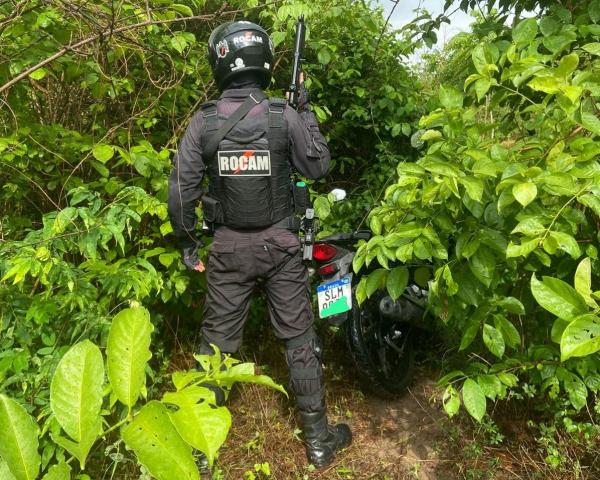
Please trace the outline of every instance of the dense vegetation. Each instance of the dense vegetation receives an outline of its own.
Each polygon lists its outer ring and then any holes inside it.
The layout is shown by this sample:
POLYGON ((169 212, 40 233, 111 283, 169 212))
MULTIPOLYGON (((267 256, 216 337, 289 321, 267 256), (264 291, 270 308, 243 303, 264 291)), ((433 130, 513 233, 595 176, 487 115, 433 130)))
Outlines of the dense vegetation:
MULTIPOLYGON (((12 474, 16 478, 36 478, 35 465, 51 479, 71 478, 64 461, 76 456, 82 468, 93 438, 78 438, 53 399, 51 381, 75 355, 89 360, 101 383, 93 386, 93 422, 98 421, 101 406, 109 430, 136 420, 138 394, 150 400, 161 398, 167 383, 164 373, 172 353, 167 343, 172 323, 180 319, 192 329, 200 322, 204 276, 188 274, 179 261, 166 211, 166 179, 176 144, 196 108, 217 93, 205 57, 205 42, 212 28, 227 19, 250 18, 270 30, 277 50, 277 70, 271 93, 282 96, 287 81, 295 17, 304 12, 309 26, 306 66, 314 108, 330 143, 335 162, 330 176, 311 187, 326 231, 356 228, 366 216, 375 236, 359 249, 354 269, 372 268, 357 290, 359 301, 386 287, 397 293, 409 280, 406 269, 391 262, 431 262, 435 268, 429 305, 450 352, 440 394, 449 415, 455 415, 462 406, 480 422, 498 399, 544 399, 539 410, 554 417, 556 425, 573 425, 587 405, 596 419, 596 394, 600 389, 600 328, 598 283, 600 236, 600 122, 597 102, 600 95, 600 1, 447 1, 447 9, 477 10, 473 31, 456 38, 442 53, 427 56, 424 66, 409 68, 402 62, 422 44, 434 44, 436 29, 448 18, 423 16, 395 33, 380 12, 361 2, 335 0, 258 2, 254 0, 236 0, 225 4, 209 0, 92 2, 27 0, 0 2, 0 424, 17 418, 30 438, 39 438, 39 453, 29 451, 34 465, 12 474), (148 347, 140 347, 134 398, 119 397, 117 381, 110 373, 111 345, 118 345, 113 330, 115 312, 150 311, 150 320, 138 322, 155 355, 146 370, 152 381, 144 388, 148 347), (332 206, 324 193, 338 185, 350 192, 349 200, 332 206), (97 346, 107 347, 108 383, 104 384, 104 363, 97 346), (72 439, 57 440, 61 427, 72 439), (37 419, 41 430, 31 424, 29 414, 37 419)), ((0 441, 0 475, 3 479, 13 458, 0 441)), ((162 403, 152 400, 149 408, 162 409, 162 403)))

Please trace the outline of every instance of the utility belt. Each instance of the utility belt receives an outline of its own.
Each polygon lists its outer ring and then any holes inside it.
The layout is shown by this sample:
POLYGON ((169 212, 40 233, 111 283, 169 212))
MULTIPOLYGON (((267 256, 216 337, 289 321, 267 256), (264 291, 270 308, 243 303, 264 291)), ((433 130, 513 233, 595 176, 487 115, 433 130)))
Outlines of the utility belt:
MULTIPOLYGON (((265 228, 272 226, 280 228, 284 228, 296 232, 300 231, 301 225, 301 217, 311 205, 307 185, 303 182, 291 182, 291 190, 293 202, 293 214, 277 221, 270 225, 266 225, 265 228)), ((204 195, 201 199, 202 203, 203 221, 203 232, 208 235, 212 235, 217 227, 222 226, 228 226, 232 228, 236 228, 235 226, 227 225, 222 206, 218 200, 208 195, 204 195)))

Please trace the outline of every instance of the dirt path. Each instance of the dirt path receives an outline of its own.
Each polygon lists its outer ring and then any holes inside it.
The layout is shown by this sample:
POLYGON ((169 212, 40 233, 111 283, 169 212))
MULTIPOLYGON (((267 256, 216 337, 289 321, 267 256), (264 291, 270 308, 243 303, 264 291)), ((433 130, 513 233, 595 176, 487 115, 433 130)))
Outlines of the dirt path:
POLYGON ((434 381, 428 376, 418 375, 410 389, 400 400, 388 401, 365 395, 353 384, 344 383, 344 378, 329 375, 328 403, 331 417, 334 421, 344 421, 350 424, 354 435, 353 445, 340 454, 333 465, 321 471, 313 471, 307 466, 301 441, 293 438, 292 430, 296 427, 291 403, 278 395, 255 386, 244 386, 232 400, 231 407, 234 418, 234 425, 229 439, 221 454, 222 479, 253 478, 246 471, 250 470, 258 478, 270 478, 256 475, 254 465, 268 462, 272 479, 400 479, 443 480, 457 478, 453 473, 444 443, 448 437, 449 421, 439 408, 430 402, 434 393, 434 381))

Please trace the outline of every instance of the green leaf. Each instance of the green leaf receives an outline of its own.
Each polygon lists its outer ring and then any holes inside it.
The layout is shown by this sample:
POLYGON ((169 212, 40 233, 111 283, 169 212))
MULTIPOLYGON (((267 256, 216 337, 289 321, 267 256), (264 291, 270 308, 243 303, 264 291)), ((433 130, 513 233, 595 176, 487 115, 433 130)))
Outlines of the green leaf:
POLYGON ((170 404, 182 407, 193 406, 202 401, 215 405, 216 403, 215 396, 215 392, 205 387, 198 385, 190 385, 176 392, 166 392, 163 396, 161 401, 166 404, 170 404))
POLYGON ((71 476, 71 468, 66 462, 62 462, 58 464, 51 467, 48 472, 43 478, 42 480, 70 480, 71 476))
POLYGON ((441 132, 437 130, 430 129, 430 130, 425 131, 421 137, 422 142, 437 140, 443 138, 443 136, 441 132))
POLYGON ((535 184, 531 182, 525 182, 514 185, 512 191, 514 197, 522 206, 526 206, 530 203, 536 198, 537 194, 537 188, 535 184))
POLYGON ((463 94, 457 89, 451 86, 447 86, 441 85, 439 91, 439 96, 440 102, 444 108, 449 109, 457 109, 462 108, 463 104, 463 94))
POLYGON ((469 263, 469 268, 476 278, 487 287, 490 287, 497 264, 497 259, 488 247, 480 247, 472 256, 469 263))
POLYGON ((500 381, 505 385, 510 388, 515 387, 518 383, 518 379, 514 374, 505 372, 500 372, 497 376, 500 381))
POLYGON ((550 277, 543 277, 542 281, 537 280, 534 273, 531 279, 531 290, 534 297, 538 303, 545 309, 558 317, 566 320, 570 320, 587 312, 587 306, 584 300, 574 288, 561 280, 550 277))
POLYGON ((206 455, 211 467, 219 449, 226 440, 231 424, 231 415, 226 407, 220 407, 216 408, 206 403, 202 403, 197 405, 180 408, 176 413, 169 413, 171 420, 178 432, 185 441, 194 448, 202 452, 206 455))
POLYGON ((481 307, 475 311, 473 315, 470 316, 466 327, 462 337, 459 352, 465 349, 472 343, 476 336, 482 321, 487 313, 487 309, 481 307))
POLYGON ((548 36, 552 35, 556 33, 560 30, 560 23, 554 18, 550 16, 545 16, 539 21, 540 30, 544 36, 548 36))
POLYGON ((497 305, 501 307, 507 311, 507 312, 519 315, 525 315, 525 309, 522 303, 517 299, 513 297, 505 297, 497 302, 497 305))
POLYGON ((38 450, 38 427, 34 420, 20 404, 0 393, 0 455, 7 465, 10 471, 16 480, 36 480, 39 472, 41 460, 38 450))
POLYGON ((443 403, 443 408, 450 418, 457 414, 460 408, 460 398, 457 390, 452 385, 448 385, 446 388, 442 399, 443 403))
POLYGON ((47 74, 48 73, 46 69, 44 68, 40 68, 29 74, 29 77, 33 79, 34 80, 39 81, 43 79, 47 74))
POLYGON ((579 246, 576 240, 572 236, 562 232, 556 232, 554 231, 549 233, 550 238, 555 240, 559 248, 569 254, 572 258, 576 259, 581 256, 581 251, 579 246))
POLYGON ((437 381, 437 385, 440 386, 444 386, 448 385, 450 381, 455 379, 459 377, 464 377, 465 375, 463 371, 457 370, 455 370, 445 375, 437 381))
POLYGON ((366 286, 366 291, 367 297, 371 297, 373 293, 384 286, 388 273, 386 269, 381 268, 374 271, 368 276, 366 286))
POLYGON ((475 201, 480 202, 482 198, 484 190, 484 183, 480 178, 476 177, 458 177, 458 182, 464 186, 467 193, 471 199, 475 201))
POLYGON ((585 300, 588 305, 593 308, 597 308, 597 305, 591 296, 592 292, 591 283, 591 258, 586 258, 580 262, 575 273, 574 284, 576 290, 585 300))
POLYGON ((191 17, 193 16, 193 12, 191 8, 189 6, 181 4, 172 4, 170 8, 180 13, 184 16, 187 17, 191 17))
POLYGON ((188 47, 189 43, 187 39, 184 35, 180 33, 175 33, 171 38, 170 43, 171 47, 179 53, 182 54, 184 50, 188 47))
POLYGON ((521 256, 526 257, 537 248, 541 239, 536 237, 535 239, 524 241, 519 245, 509 242, 506 253, 506 258, 512 258, 521 256))
POLYGON ((486 410, 486 399, 482 389, 477 382, 470 378, 463 383, 462 394, 463 403, 466 409, 471 416, 480 422, 485 414, 486 410))
POLYGON ((543 92, 549 94, 555 94, 561 92, 561 87, 566 84, 555 77, 536 77, 529 82, 528 86, 534 90, 543 92))
POLYGON ((150 349, 151 335, 153 328, 148 311, 142 307, 137 308, 128 308, 121 311, 113 318, 107 342, 107 373, 112 389, 119 401, 130 408, 134 406, 137 401, 142 390, 145 386, 145 372, 146 366, 152 355, 150 349))
POLYGON ((560 318, 556 318, 552 326, 551 331, 551 340, 555 343, 560 344, 563 332, 569 324, 570 322, 566 320, 560 318))
POLYGON ((99 161, 104 164, 113 157, 115 153, 115 148, 112 146, 103 144, 95 145, 92 151, 93 156, 99 161))
POLYGON ((218 374, 215 381, 220 385, 231 387, 236 382, 252 383, 269 387, 279 391, 287 396, 287 392, 283 386, 278 384, 271 378, 265 375, 261 375, 238 373, 238 368, 242 368, 245 364, 241 364, 233 367, 224 372, 218 374))
POLYGON ((404 291, 408 284, 409 276, 409 272, 407 268, 403 266, 399 266, 401 267, 396 267, 391 270, 387 278, 387 289, 390 295, 394 301, 398 299, 404 291))
POLYGON ((492 83, 489 78, 481 78, 474 83, 474 87, 477 97, 478 101, 481 101, 488 92, 491 87, 492 83))
POLYGON ((590 18, 594 23, 598 23, 600 20, 600 0, 592 0, 589 4, 588 8, 588 12, 590 16, 590 18))
POLYGON ((315 215, 321 220, 326 218, 330 215, 331 209, 331 205, 326 195, 317 197, 314 201, 314 205, 315 215))
POLYGON ((90 449, 101 431, 101 421, 100 412, 103 398, 104 368, 102 355, 98 347, 89 340, 85 340, 72 347, 61 360, 52 379, 50 393, 50 404, 57 421, 63 429, 79 446, 79 453, 77 457, 80 462, 81 468, 85 468, 85 462, 90 449))
POLYGON ((357 301, 359 305, 363 303, 366 300, 367 296, 366 291, 367 279, 368 278, 363 276, 360 280, 359 283, 356 288, 355 295, 357 301))
POLYGON ((151 401, 143 407, 133 421, 123 428, 122 437, 128 447, 134 450, 138 460, 151 474, 159 480, 199 480, 199 474, 193 458, 190 446, 186 444, 177 431, 170 418, 166 407, 158 401, 151 401))
POLYGON ((317 55, 319 63, 323 65, 328 65, 331 61, 331 52, 329 48, 328 47, 324 47, 319 50, 317 55))
POLYGON ((538 31, 537 18, 531 18, 520 21, 514 28, 512 32, 513 40, 518 46, 522 46, 531 42, 535 39, 538 31))
POLYGON ((581 196, 577 199, 579 203, 589 208, 598 216, 600 216, 600 199, 592 194, 586 194, 581 196))
POLYGON ((500 315, 496 315, 494 318, 496 329, 501 332, 503 338, 506 344, 512 348, 516 348, 520 346, 521 342, 521 338, 519 333, 517 329, 511 321, 504 317, 500 315))
POLYGON ((15 478, 10 471, 7 463, 0 457, 0 479, 5 480, 16 480, 15 478))
POLYGON ((593 354, 600 350, 600 318, 592 314, 585 314, 575 318, 565 329, 562 335, 560 344, 561 348, 561 361, 565 361, 573 357, 584 357, 593 354))
POLYGON ((583 46, 583 50, 587 51, 587 52, 597 56, 600 56, 600 42, 596 42, 594 43, 589 43, 583 46))
POLYGON ((589 112, 585 112, 581 114, 581 125, 588 130, 596 135, 600 135, 600 119, 594 114, 589 112))
POLYGON ((505 348, 505 344, 504 339, 500 331, 488 324, 484 324, 483 329, 483 339, 484 343, 490 352, 497 357, 501 359, 504 354, 505 348))
POLYGON ((576 375, 570 373, 564 381, 564 385, 565 389, 568 393, 569 399, 574 408, 578 410, 582 409, 587 403, 587 388, 584 382, 576 375))
POLYGON ((563 77, 567 77, 576 70, 579 64, 579 56, 575 53, 571 53, 571 54, 564 56, 559 63, 559 65, 556 70, 556 74, 563 77))
POLYGON ((486 397, 493 401, 497 398, 502 395, 504 388, 499 378, 495 375, 478 375, 477 378, 477 382, 486 397))
MULTIPOLYGON (((482 75, 486 72, 486 67, 488 63, 485 53, 485 49, 483 44, 479 44, 472 50, 471 55, 473 63, 478 73, 482 75)), ((465 84, 465 87, 469 84, 465 84)))

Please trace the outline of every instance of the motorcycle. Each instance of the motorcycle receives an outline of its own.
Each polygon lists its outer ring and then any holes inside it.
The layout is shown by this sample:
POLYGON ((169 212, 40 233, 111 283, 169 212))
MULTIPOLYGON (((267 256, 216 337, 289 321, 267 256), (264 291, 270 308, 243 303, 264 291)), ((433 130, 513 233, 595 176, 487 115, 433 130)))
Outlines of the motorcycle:
POLYGON ((352 268, 352 262, 357 250, 355 246, 359 240, 368 241, 372 235, 370 231, 361 230, 356 232, 333 235, 314 242, 312 249, 313 269, 320 279, 317 289, 319 316, 331 325, 344 329, 349 352, 357 371, 359 381, 364 388, 383 398, 393 399, 403 394, 413 377, 415 360, 415 346, 426 312, 427 290, 420 287, 414 280, 415 266, 409 266, 412 279, 403 294, 395 301, 384 291, 378 291, 359 305, 355 293, 361 278, 370 272, 368 268, 355 275, 352 268))

